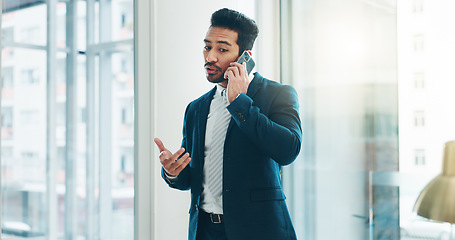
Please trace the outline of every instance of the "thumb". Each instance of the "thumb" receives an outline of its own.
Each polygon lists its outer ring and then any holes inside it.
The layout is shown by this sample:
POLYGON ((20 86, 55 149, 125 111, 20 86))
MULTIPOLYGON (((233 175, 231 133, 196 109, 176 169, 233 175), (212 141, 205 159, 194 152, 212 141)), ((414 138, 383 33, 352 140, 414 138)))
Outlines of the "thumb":
POLYGON ((154 138, 154 141, 158 148, 159 148, 160 152, 166 151, 167 150, 164 146, 163 142, 158 138, 154 138))

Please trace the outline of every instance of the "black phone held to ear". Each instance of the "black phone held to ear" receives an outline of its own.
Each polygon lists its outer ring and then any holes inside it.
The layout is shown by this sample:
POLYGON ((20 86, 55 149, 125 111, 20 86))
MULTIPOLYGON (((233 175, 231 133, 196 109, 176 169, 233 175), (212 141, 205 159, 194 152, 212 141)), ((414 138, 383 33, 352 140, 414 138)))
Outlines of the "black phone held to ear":
POLYGON ((248 76, 251 72, 255 65, 255 63, 251 56, 247 50, 245 50, 242 54, 237 61, 238 63, 243 64, 241 63, 246 62, 246 67, 248 74, 248 76))

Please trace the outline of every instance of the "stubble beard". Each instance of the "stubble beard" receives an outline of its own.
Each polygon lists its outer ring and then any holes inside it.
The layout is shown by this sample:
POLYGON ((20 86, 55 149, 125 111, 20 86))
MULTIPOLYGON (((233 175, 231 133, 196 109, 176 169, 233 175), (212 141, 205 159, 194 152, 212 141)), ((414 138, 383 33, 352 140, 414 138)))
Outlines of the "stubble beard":
POLYGON ((228 80, 226 79, 224 79, 224 73, 222 74, 218 78, 211 80, 210 76, 212 75, 207 75, 207 80, 212 83, 216 83, 214 84, 220 83, 228 80))
POLYGON ((220 83, 225 81, 228 79, 224 79, 224 73, 220 67, 215 65, 216 64, 208 62, 204 64, 204 68, 205 67, 208 65, 209 65, 217 69, 221 73, 219 77, 214 79, 211 77, 215 77, 215 75, 207 74, 206 76, 208 81, 212 83, 220 83))

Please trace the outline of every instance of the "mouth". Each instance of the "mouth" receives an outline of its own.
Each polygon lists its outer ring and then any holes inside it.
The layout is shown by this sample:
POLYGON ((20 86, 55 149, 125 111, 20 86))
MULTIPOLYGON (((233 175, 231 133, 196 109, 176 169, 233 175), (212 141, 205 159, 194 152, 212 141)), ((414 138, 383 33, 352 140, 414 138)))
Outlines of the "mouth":
POLYGON ((208 75, 214 75, 218 73, 219 72, 221 72, 221 70, 218 66, 214 66, 216 65, 210 63, 206 63, 205 66, 206 71, 208 75))

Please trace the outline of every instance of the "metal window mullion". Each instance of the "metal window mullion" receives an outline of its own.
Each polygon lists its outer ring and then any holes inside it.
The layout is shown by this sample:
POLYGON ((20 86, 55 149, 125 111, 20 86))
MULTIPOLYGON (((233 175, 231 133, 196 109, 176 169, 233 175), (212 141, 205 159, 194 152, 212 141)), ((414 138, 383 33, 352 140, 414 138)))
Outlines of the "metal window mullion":
POLYGON ((94 45, 95 33, 95 10, 94 12, 95 4, 95 0, 87 0, 86 5, 86 41, 87 45, 86 64, 86 109, 86 150, 87 148, 86 157, 86 230, 85 234, 87 239, 95 239, 99 238, 95 234, 95 225, 96 221, 95 216, 99 215, 95 213, 95 168, 96 168, 95 164, 97 160, 96 155, 96 143, 95 122, 96 116, 95 105, 96 107, 95 98, 95 56, 90 46, 94 45))
POLYGON ((157 223, 154 220, 154 211, 156 191, 154 189, 154 181, 155 175, 153 162, 155 149, 152 147, 155 121, 152 116, 154 111, 153 99, 154 83, 156 78, 154 77, 155 69, 154 49, 155 35, 155 0, 135 0, 134 3, 134 105, 134 194, 134 240, 153 239, 157 223))
MULTIPOLYGON (((3 202, 3 197, 2 195, 3 189, 2 180, 1 182, 2 176, 2 171, 0 171, 0 213, 3 213, 3 208, 2 210, 3 202)), ((2 222, 2 215, 4 214, 0 214, 0 238, 2 238, 2 232, 1 230, 3 225, 2 222)), ((2 0, 0 0, 0 12, 3 13, 2 9, 3 3, 2 5, 2 0)), ((3 91, 0 91, 0 114, 1 112, 1 102, 2 96, 1 92, 3 91)), ((3 168, 2 162, 2 158, 0 157, 0 168, 3 168)), ((2 38, 1 37, 2 33, 1 32, 3 31, 0 31, 0 45, 2 44, 1 41, 2 38)), ((1 77, 1 61, 2 59, 0 57, 0 75, 1 77)), ((2 86, 2 78, 0 77, 0 86, 2 86)), ((2 18, 0 16, 0 27, 2 23, 2 18)), ((0 154, 1 152, 1 138, 0 136, 0 154)), ((1 156, 1 153, 0 155, 1 156)))
POLYGON ((97 44, 92 44, 87 48, 88 52, 89 50, 95 53, 96 52, 108 51, 113 52, 128 52, 132 51, 132 49, 134 41, 133 39, 129 39, 125 40, 115 41, 109 42, 105 42, 97 44))
POLYGON ((46 98, 47 110, 47 125, 46 144, 47 148, 46 155, 46 172, 47 178, 46 182, 47 186, 47 239, 57 239, 57 219, 58 215, 57 210, 57 195, 56 188, 57 182, 56 178, 57 166, 56 128, 56 80, 57 62, 56 58, 57 52, 56 28, 57 11, 56 13, 57 0, 47 0, 47 47, 46 45, 47 52, 47 91, 46 98))
MULTIPOLYGON (((47 49, 47 45, 45 46, 33 44, 24 43, 7 41, 8 42, 2 42, 2 48, 8 48, 6 47, 15 48, 29 49, 36 50, 42 50, 46 51, 47 49)), ((59 52, 63 52, 68 53, 69 51, 69 49, 65 48, 57 48, 55 49, 59 52)), ((53 24, 56 22, 54 21, 55 22, 51 24, 53 24)))
MULTIPOLYGON (((286 1, 280 1, 280 43, 281 41, 280 50, 280 60, 281 76, 280 76, 282 84, 290 84, 290 79, 292 79, 292 72, 291 70, 292 66, 291 62, 292 58, 292 42, 292 38, 290 33, 292 32, 291 26, 292 22, 291 18, 292 18, 291 12, 292 0, 286 1)), ((295 196, 295 187, 293 183, 294 176, 294 172, 292 167, 283 167, 283 174, 282 178, 284 190, 289 193, 290 196, 287 201, 291 216, 294 218, 295 204, 293 197, 295 196)))
POLYGON ((69 1, 66 5, 66 41, 69 51, 67 55, 66 68, 66 136, 66 156, 65 173, 66 171, 65 188, 65 239, 76 239, 77 235, 77 199, 76 195, 77 179, 76 171, 77 167, 76 161, 77 159, 77 90, 77 57, 78 53, 77 46, 77 1, 69 1))
MULTIPOLYGON (((317 181, 313 166, 315 165, 314 148, 314 131, 308 131, 302 136, 303 143, 300 155, 292 167, 286 167, 284 171, 285 190, 289 192, 290 205, 289 207, 297 233, 301 232, 303 239, 317 239, 317 228, 316 221, 317 217, 316 212, 317 202, 315 198, 316 185, 317 181), (302 165, 306 166, 304 169, 302 165)), ((311 6, 311 2, 301 3, 295 0, 284 0, 280 2, 280 26, 281 48, 281 79, 283 84, 299 85, 304 84, 310 86, 312 85, 312 79, 305 78, 305 83, 296 81, 295 69, 296 65, 292 63, 296 57, 294 48, 297 43, 303 44, 300 40, 301 31, 295 31, 295 27, 305 24, 305 29, 309 27, 307 23, 302 21, 301 14, 297 14, 301 9, 300 4, 311 6)), ((308 87, 304 87, 305 91, 300 95, 305 111, 301 111, 301 116, 314 116, 314 92, 308 87)), ((302 117, 302 127, 307 126, 302 130, 309 129, 314 129, 314 118, 302 117)), ((310 63, 306 63, 306 69, 311 69, 310 63)), ((310 10, 304 13, 306 16, 310 10)), ((306 29, 305 33, 310 31, 306 29)), ((296 90, 300 91, 301 87, 296 90)))
MULTIPOLYGON (((16 42, 7 41, 3 43, 2 42, 2 47, 22 48, 28 49, 41 50, 47 50, 47 46, 32 44, 16 42)), ((48 3, 49 5, 49 2, 48 3)), ((49 36, 49 33, 48 34, 49 36)))
MULTIPOLYGON (((113 148, 112 133, 112 81, 111 60, 112 56, 110 52, 102 51, 99 54, 99 129, 99 156, 100 166, 99 170, 100 178, 100 193, 99 197, 100 205, 99 209, 100 213, 99 229, 100 233, 100 239, 111 239, 112 227, 112 208, 113 204, 112 195, 112 152, 113 148)), ((109 42, 111 41, 111 30, 110 26, 112 9, 111 4, 111 0, 99 0, 99 26, 108 26, 106 27, 100 27, 99 37, 100 43, 109 42)))
POLYGON ((112 167, 112 88, 111 79, 107 76, 111 76, 111 55, 108 53, 100 53, 100 59, 99 64, 100 68, 99 97, 99 156, 100 166, 99 170, 100 178, 99 176, 100 182, 99 208, 100 214, 100 239, 110 239, 112 228, 111 229, 112 211, 113 202, 112 197, 112 173, 111 175, 112 167))

